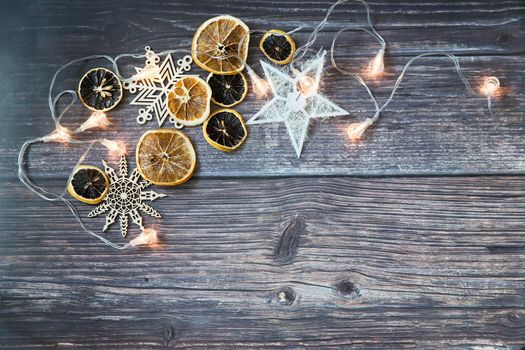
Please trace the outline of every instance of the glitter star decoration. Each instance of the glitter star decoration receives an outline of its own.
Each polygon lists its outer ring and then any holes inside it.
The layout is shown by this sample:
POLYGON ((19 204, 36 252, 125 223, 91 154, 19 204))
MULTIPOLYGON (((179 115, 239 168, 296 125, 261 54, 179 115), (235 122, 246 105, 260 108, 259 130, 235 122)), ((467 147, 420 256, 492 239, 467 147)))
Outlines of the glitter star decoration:
POLYGON ((256 113, 246 124, 284 123, 291 139, 298 158, 300 157, 307 134, 310 119, 345 115, 349 113, 318 93, 321 75, 323 69, 326 51, 323 51, 318 57, 305 63, 302 71, 298 71, 293 77, 265 62, 261 61, 264 72, 273 94, 273 98, 256 113))
POLYGON ((136 168, 128 178, 128 170, 126 156, 121 156, 119 164, 119 175, 117 176, 115 170, 102 161, 110 183, 109 191, 103 202, 89 213, 87 217, 94 217, 109 211, 107 215, 103 232, 119 218, 121 232, 123 237, 127 236, 128 226, 128 217, 131 217, 132 222, 139 226, 143 230, 142 218, 138 210, 153 217, 161 218, 161 214, 157 212, 154 208, 143 202, 147 200, 150 201, 167 196, 164 194, 160 194, 153 191, 145 191, 143 190, 152 184, 148 181, 143 180, 139 182, 141 176, 136 168))
MULTIPOLYGON (((183 78, 184 73, 190 70, 193 61, 191 56, 187 55, 177 61, 177 68, 175 65, 171 54, 167 54, 163 62, 160 64, 160 58, 148 45, 146 48, 146 59, 145 66, 141 68, 135 66, 136 74, 132 77, 123 82, 124 89, 133 94, 138 93, 136 97, 129 104, 144 106, 146 107, 139 109, 139 113, 136 119, 139 124, 144 124, 153 119, 154 114, 159 127, 162 127, 169 115, 167 104, 167 97, 176 82, 183 78)), ((170 117, 170 121, 177 129, 183 126, 170 117)))

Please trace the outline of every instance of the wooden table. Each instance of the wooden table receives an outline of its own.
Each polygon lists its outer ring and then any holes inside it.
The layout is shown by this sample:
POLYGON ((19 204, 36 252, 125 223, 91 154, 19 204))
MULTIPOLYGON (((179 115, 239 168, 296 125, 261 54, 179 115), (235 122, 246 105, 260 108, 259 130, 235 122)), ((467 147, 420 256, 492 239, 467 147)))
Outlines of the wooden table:
MULTIPOLYGON (((350 112, 350 116, 313 122, 301 159, 297 159, 283 125, 252 126, 245 147, 230 155, 214 150, 206 143, 199 128, 185 129, 198 151, 198 171, 190 182, 175 188, 155 188, 169 196, 154 203, 164 218, 144 220, 164 234, 164 249, 115 251, 84 233, 64 205, 45 202, 24 188, 16 177, 17 153, 24 140, 49 133, 53 127, 47 105, 47 89, 53 73, 69 60, 93 54, 141 53, 147 44, 156 50, 188 48, 197 25, 217 14, 240 16, 252 29, 290 29, 318 24, 331 1, 141 1, 125 2, 56 0, 37 2, 5 1, 0 12, 0 108, 1 185, 0 246, 0 349, 52 348, 57 349, 84 348, 107 349, 188 348, 524 349, 525 343, 525 187, 524 173, 525 3, 521 0, 491 1, 371 1, 372 18, 388 43, 385 76, 370 85, 383 102, 408 58, 427 51, 452 52, 459 57, 465 73, 476 89, 483 76, 494 75, 500 78, 505 95, 495 101, 493 118, 489 116, 483 96, 469 96, 447 58, 437 57, 419 60, 405 79, 396 98, 360 143, 350 143, 344 133, 349 124, 373 115, 373 107, 361 85, 326 66, 322 92, 350 112)), ((31 148, 27 169, 36 182, 59 192, 83 147, 46 144, 31 148)), ((360 31, 342 34, 335 57, 343 68, 359 72, 377 51, 378 45, 360 31)), ((156 125, 139 126, 134 120, 139 107, 130 105, 130 95, 110 116, 116 125, 108 131, 87 133, 125 141, 132 155, 138 136, 156 125)), ((314 47, 329 48, 334 33, 347 25, 364 26, 366 13, 360 4, 345 4, 336 10, 314 47)), ((108 63, 99 60, 77 65, 59 78, 55 92, 75 87, 85 70, 108 63)), ((65 126, 76 127, 90 115, 78 102, 64 118, 65 126)), ((252 96, 237 108, 248 120, 264 103, 252 96)), ((249 61, 260 73, 258 37, 253 38, 249 61)), ((99 165, 107 152, 97 147, 85 163, 99 165)), ((304 43, 311 29, 304 28, 293 36, 299 44, 304 43)), ((123 73, 143 64, 142 60, 123 62, 123 73)), ((115 226, 107 237, 117 242, 124 242, 115 226)), ((100 230, 104 217, 87 221, 91 228, 100 230)), ((92 207, 78 204, 84 218, 92 207)), ((130 237, 139 233, 133 226, 130 237)), ((207 76, 196 68, 191 72, 207 76)))

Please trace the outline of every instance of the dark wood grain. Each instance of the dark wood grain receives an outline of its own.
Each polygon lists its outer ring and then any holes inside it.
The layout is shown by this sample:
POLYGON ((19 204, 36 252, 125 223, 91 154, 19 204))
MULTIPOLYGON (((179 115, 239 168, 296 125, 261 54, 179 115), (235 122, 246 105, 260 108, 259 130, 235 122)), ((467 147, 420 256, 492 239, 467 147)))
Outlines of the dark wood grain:
MULTIPOLYGON (((444 58, 428 58, 421 61, 407 77, 396 99, 387 109, 379 122, 368 131, 360 144, 349 144, 345 132, 348 124, 373 115, 372 105, 363 89, 349 77, 339 77, 327 66, 322 89, 325 94, 350 112, 349 116, 313 122, 301 159, 297 159, 283 125, 261 125, 250 127, 250 136, 244 147, 234 154, 224 154, 211 149, 204 140, 200 128, 190 128, 186 130, 196 146, 199 157, 198 177, 234 176, 347 175, 482 174, 523 173, 523 133, 525 98, 522 92, 525 85, 525 73, 523 69, 525 5, 520 0, 499 2, 412 1, 400 3, 384 1, 371 3, 374 20, 388 42, 387 75, 370 85, 381 101, 389 94, 394 81, 409 57, 425 51, 452 51, 460 57, 465 73, 476 88, 483 77, 492 74, 499 77, 505 89, 505 96, 495 101, 494 116, 489 116, 484 98, 468 95, 448 60, 444 58)), ((4 73, 0 88, 0 99, 10 127, 0 129, 0 140, 5 161, 0 166, 1 174, 11 173, 22 139, 50 132, 52 125, 47 108, 47 88, 53 72, 61 65, 72 59, 98 53, 114 55, 124 52, 141 52, 146 44, 158 51, 174 48, 188 48, 194 31, 202 21, 216 14, 227 13, 241 17, 253 29, 279 28, 289 30, 301 25, 314 25, 321 19, 330 1, 279 1, 277 6, 269 1, 187 2, 152 2, 108 7, 107 2, 71 3, 67 1, 47 1, 42 3, 14 2, 3 11, 0 44, 3 53, 0 64, 4 73)), ((341 67, 359 72, 378 48, 362 33, 345 33, 340 39, 336 56, 341 67)), ((63 162, 79 152, 79 147, 59 148, 47 145, 36 149, 32 156, 34 175, 49 176, 66 175, 73 163, 63 162)), ((138 107, 124 104, 110 113, 116 128, 97 135, 124 139, 131 151, 142 133, 156 125, 140 126, 134 122, 138 107)), ((342 5, 331 18, 329 25, 320 35, 315 48, 329 48, 335 31, 345 26, 365 24, 362 5, 342 5)), ((105 63, 97 61, 79 65, 66 72, 56 89, 73 88, 87 68, 105 63)), ((237 108, 248 120, 264 103, 251 96, 237 108)), ((90 113, 78 104, 65 118, 64 123, 78 126, 90 113)), ((260 71, 258 60, 262 57, 256 46, 258 38, 254 37, 249 61, 260 71)), ((299 44, 304 43, 309 32, 306 27, 294 36, 299 44)), ((123 61, 122 71, 130 74, 131 64, 142 65, 141 61, 123 61)), ((93 157, 97 161, 106 154, 102 150, 93 157)), ((194 73, 205 73, 195 67, 194 73)))
MULTIPOLYGON (((153 251, 146 250, 115 252, 75 229, 64 206, 42 205, 37 211, 33 197, 16 182, 9 182, 0 191, 2 198, 10 198, 10 206, 3 209, 1 217, 0 314, 1 349, 53 347, 123 348, 302 348, 521 349, 525 344, 525 296, 524 279, 525 179, 515 177, 356 179, 334 177, 293 179, 195 180, 175 189, 161 189, 170 196, 159 200, 154 205, 164 216, 162 220, 146 219, 146 225, 155 225, 164 235, 164 249, 153 251), (298 216, 309 233, 302 235, 293 260, 284 265, 275 259, 275 249, 298 216)), ((108 233, 113 240, 120 241, 117 226, 108 233)), ((102 227, 102 218, 88 222, 92 228, 102 227)), ((92 208, 87 205, 79 207, 83 215, 92 208)), ((135 226, 129 234, 138 234, 135 226)))

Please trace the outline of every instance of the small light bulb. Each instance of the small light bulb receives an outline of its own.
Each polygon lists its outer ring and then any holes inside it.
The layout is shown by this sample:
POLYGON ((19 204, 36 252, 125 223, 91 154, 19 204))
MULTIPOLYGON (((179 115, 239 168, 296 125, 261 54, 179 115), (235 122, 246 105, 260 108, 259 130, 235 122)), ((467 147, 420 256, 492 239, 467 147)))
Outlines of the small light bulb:
POLYGON ((126 153, 126 149, 125 144, 121 141, 114 141, 105 139, 100 142, 109 150, 109 151, 111 155, 117 156, 121 156, 125 154, 126 153))
POLYGON ((316 93, 319 85, 315 78, 307 75, 303 75, 305 76, 300 77, 298 82, 297 89, 301 94, 308 96, 310 96, 316 93))
POLYGON ((158 78, 160 74, 160 67, 154 64, 149 64, 151 65, 146 65, 141 71, 132 76, 131 80, 138 81, 147 80, 152 80, 158 78))
POLYGON ((64 127, 59 124, 57 124, 56 129, 51 133, 41 139, 45 142, 55 142, 68 143, 71 141, 72 137, 71 138, 71 133, 68 129, 64 127))
POLYGON ((89 129, 94 128, 100 127, 101 128, 105 128, 111 125, 111 123, 107 118, 106 114, 104 112, 98 111, 94 111, 90 116, 79 128, 77 128, 75 132, 82 132, 89 129))
POLYGON ((483 84, 481 88, 481 93, 488 97, 493 97, 493 96, 497 95, 498 91, 500 88, 500 83, 498 78, 493 76, 492 76, 485 78, 483 84))
POLYGON ((364 132, 369 126, 373 124, 373 123, 372 119, 368 118, 363 121, 358 123, 353 123, 349 125, 347 130, 347 134, 351 141, 355 141, 359 140, 364 132))
POLYGON ((248 66, 246 66, 248 73, 249 76, 252 82, 252 87, 255 94, 257 98, 262 98, 266 96, 270 91, 270 87, 268 82, 265 80, 261 78, 248 66))
POLYGON ((381 48, 376 55, 370 62, 368 68, 368 75, 371 77, 377 77, 383 74, 384 72, 384 52, 385 52, 384 48, 381 48))
POLYGON ((154 229, 148 228, 150 229, 143 229, 143 231, 137 237, 130 241, 130 245, 133 247, 141 246, 142 245, 146 245, 152 247, 154 247, 158 245, 159 241, 158 234, 156 230, 154 229))

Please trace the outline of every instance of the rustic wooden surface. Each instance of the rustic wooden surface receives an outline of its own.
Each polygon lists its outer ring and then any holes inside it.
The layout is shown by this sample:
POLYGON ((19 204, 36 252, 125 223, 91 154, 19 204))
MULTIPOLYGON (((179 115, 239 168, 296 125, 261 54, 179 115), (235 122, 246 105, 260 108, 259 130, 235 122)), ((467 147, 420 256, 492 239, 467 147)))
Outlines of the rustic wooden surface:
MULTIPOLYGON (((247 144, 237 153, 223 154, 208 147, 198 128, 187 130, 197 149, 200 167, 193 180, 179 187, 156 189, 170 196, 157 201, 155 207, 165 215, 162 220, 145 219, 165 235, 162 249, 117 252, 84 234, 64 206, 43 202, 20 184, 16 177, 17 153, 24 140, 48 133, 52 127, 46 101, 49 81, 56 68, 72 59, 98 53, 141 52, 146 44, 154 49, 187 48, 196 27, 208 17, 228 13, 242 18, 253 29, 292 29, 301 25, 315 25, 324 15, 330 1, 132 1, 124 3, 61 0, 34 2, 4 1, 0 6, 0 137, 2 186, 0 192, 0 349, 54 348, 133 349, 162 348, 220 348, 493 349, 522 350, 525 346, 525 199, 523 130, 525 105, 525 3, 521 0, 495 1, 371 1, 373 20, 388 42, 387 76, 371 85, 378 96, 384 100, 406 60, 428 50, 455 52, 475 88, 484 75, 497 75, 506 94, 495 102, 493 118, 488 115, 485 99, 467 94, 446 58, 428 58, 415 65, 395 100, 359 144, 349 144, 345 137, 345 126, 373 114, 365 93, 351 79, 337 76, 332 68, 326 68, 322 91, 352 115, 313 123, 301 160, 296 159, 290 142, 282 126, 252 126, 247 144)), ((37 182, 59 191, 81 148, 41 144, 30 151, 29 171, 37 182)), ((340 65, 358 72, 378 49, 367 37, 356 32, 342 35, 336 56, 340 65)), ((143 131, 156 125, 141 127, 135 123, 136 107, 125 104, 110 114, 116 126, 103 135, 125 140, 130 151, 143 131)), ((315 46, 329 48, 333 34, 344 26, 364 24, 364 11, 360 5, 346 4, 334 13, 315 46)), ((73 88, 85 70, 103 62, 89 62, 68 71, 56 89, 73 88)), ((78 125, 90 114, 76 105, 64 119, 68 126, 78 125)), ((249 119, 264 102, 250 98, 237 109, 249 119)), ((261 56, 253 43, 249 60, 258 71, 261 56)), ((106 152, 100 148, 89 157, 88 163, 99 164, 106 152)), ((307 27, 294 35, 299 44, 304 43, 308 34, 307 27)), ((103 217, 88 221, 92 228, 101 227, 103 217)), ((122 70, 130 72, 133 62, 125 62, 122 70)), ((83 216, 92 208, 79 204, 83 216)), ((119 240, 116 228, 109 237, 119 240)))

